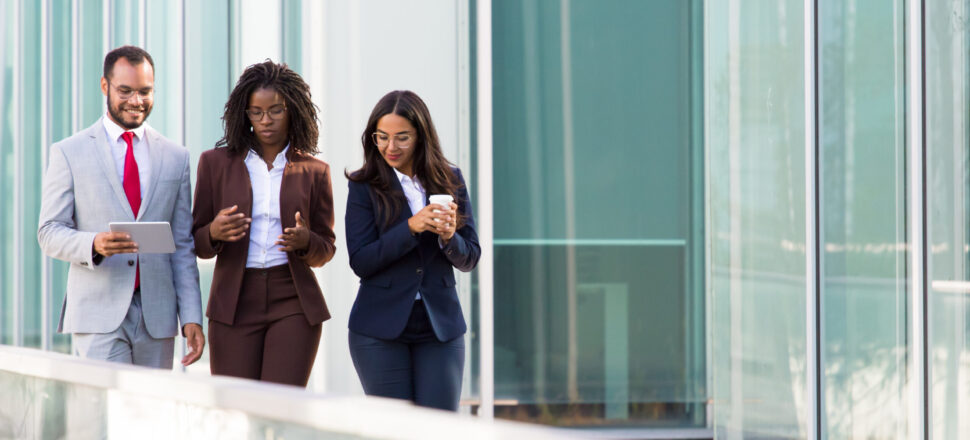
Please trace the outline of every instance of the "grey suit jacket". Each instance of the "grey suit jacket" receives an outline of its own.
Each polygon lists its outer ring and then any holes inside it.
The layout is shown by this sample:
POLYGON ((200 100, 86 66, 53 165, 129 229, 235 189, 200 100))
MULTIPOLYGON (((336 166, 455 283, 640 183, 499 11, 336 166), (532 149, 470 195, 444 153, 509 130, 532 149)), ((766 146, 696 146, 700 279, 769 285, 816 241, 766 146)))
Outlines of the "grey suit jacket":
POLYGON ((48 167, 43 179, 43 190, 38 233, 39 246, 46 255, 71 263, 68 274, 67 289, 58 331, 65 333, 108 333, 118 328, 126 315, 132 298, 136 271, 135 258, 140 265, 142 307, 146 328, 153 338, 174 337, 178 332, 179 324, 202 323, 202 313, 198 271, 191 228, 190 156, 187 149, 167 139, 148 126, 145 135, 152 165, 149 185, 137 216, 132 211, 118 176, 102 120, 92 126, 50 147, 48 167), (111 221, 136 221, 165 221, 171 224, 176 246, 174 254, 117 254, 94 264, 92 248, 94 237, 99 232, 108 231, 111 221))

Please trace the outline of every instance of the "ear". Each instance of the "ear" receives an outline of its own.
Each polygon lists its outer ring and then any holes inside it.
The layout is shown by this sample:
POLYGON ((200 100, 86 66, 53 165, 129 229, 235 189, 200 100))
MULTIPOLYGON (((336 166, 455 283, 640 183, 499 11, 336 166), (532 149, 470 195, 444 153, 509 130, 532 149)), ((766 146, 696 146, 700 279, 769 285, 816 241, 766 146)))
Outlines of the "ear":
POLYGON ((102 77, 100 82, 102 94, 105 96, 109 95, 108 94, 108 82, 107 78, 103 77, 102 77))

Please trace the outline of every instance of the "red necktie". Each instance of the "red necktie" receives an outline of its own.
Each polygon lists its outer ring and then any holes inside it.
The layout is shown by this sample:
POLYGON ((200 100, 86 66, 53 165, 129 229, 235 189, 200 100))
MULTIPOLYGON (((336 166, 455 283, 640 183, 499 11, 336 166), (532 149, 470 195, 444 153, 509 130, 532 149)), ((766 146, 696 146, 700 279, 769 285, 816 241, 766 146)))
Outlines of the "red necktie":
MULTIPOLYGON (((140 181, 138 168, 133 151, 133 132, 125 132, 121 135, 127 145, 125 157, 123 176, 123 188, 136 219, 140 208, 141 199, 140 190, 140 181)), ((135 290, 140 286, 140 264, 136 269, 135 290)))

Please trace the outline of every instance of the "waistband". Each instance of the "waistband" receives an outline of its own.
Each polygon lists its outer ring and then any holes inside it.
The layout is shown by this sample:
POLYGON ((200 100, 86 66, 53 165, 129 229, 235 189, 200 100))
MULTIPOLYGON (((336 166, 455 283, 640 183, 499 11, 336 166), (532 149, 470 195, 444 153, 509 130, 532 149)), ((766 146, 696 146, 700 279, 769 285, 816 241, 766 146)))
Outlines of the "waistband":
POLYGON ((284 264, 280 265, 266 268, 246 268, 243 275, 258 275, 265 274, 269 275, 284 274, 290 275, 289 264, 284 264))

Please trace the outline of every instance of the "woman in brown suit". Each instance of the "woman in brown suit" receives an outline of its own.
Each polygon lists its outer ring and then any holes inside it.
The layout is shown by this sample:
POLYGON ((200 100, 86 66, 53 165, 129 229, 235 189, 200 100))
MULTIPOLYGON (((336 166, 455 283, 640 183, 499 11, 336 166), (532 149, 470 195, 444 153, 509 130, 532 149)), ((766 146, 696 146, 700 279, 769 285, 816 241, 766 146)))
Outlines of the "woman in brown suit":
POLYGON ((316 158, 318 131, 316 112, 307 85, 299 75, 286 66, 267 61, 246 68, 227 101, 223 118, 225 134, 215 148, 200 155, 193 213, 193 230, 197 255, 202 258, 217 257, 207 310, 211 373, 302 386, 307 384, 320 340, 322 322, 330 318, 321 290, 310 267, 322 267, 335 253, 334 219, 329 165, 316 158))

